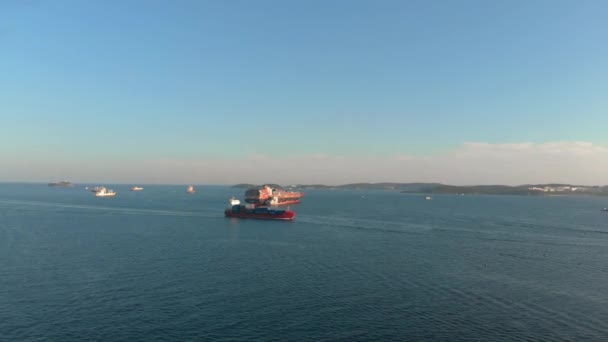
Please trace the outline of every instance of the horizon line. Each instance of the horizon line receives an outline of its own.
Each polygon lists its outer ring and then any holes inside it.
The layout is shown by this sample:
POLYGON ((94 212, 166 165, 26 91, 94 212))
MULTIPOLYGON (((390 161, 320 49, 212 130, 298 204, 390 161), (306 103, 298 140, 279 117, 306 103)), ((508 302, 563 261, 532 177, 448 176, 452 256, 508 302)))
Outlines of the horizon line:
MULTIPOLYGON (((231 184, 187 183, 148 183, 122 182, 74 182, 66 181, 74 185, 87 185, 100 184, 123 185, 165 186, 186 186, 190 185, 197 186, 225 186, 232 187, 241 184, 255 185, 276 184, 285 187, 312 186, 340 187, 349 185, 370 184, 368 185, 391 184, 396 184, 400 185, 411 184, 437 184, 447 186, 467 187, 468 186, 499 186, 516 187, 542 185, 559 185, 595 187, 604 187, 608 185, 602 184, 595 184, 591 185, 587 184, 582 184, 558 182, 528 183, 513 185, 509 185, 496 183, 492 184, 469 184, 459 185, 437 182, 391 182, 387 181, 377 182, 358 182, 333 185, 318 183, 300 183, 285 185, 281 185, 278 183, 268 182, 257 184, 244 182, 231 184)), ((47 185, 54 182, 34 181, 0 181, 0 184, 38 184, 47 185)))

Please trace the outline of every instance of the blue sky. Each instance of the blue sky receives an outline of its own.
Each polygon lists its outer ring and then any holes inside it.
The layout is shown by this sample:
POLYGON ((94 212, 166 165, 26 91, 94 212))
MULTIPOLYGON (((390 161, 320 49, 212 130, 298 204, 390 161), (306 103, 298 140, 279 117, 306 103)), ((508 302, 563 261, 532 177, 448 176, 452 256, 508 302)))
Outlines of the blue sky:
MULTIPOLYGON (((0 180, 14 180, 24 164, 53 169, 55 161, 70 163, 93 160, 197 161, 227 159, 237 162, 258 155, 281 159, 285 155, 360 158, 403 156, 434 156, 458 149, 470 141, 497 144, 587 141, 599 145, 608 145, 608 20, 608 1, 112 1, 9 1, 0 2, 0 155, 15 173, 0 180)), ((121 181, 120 172, 112 180, 121 181)))

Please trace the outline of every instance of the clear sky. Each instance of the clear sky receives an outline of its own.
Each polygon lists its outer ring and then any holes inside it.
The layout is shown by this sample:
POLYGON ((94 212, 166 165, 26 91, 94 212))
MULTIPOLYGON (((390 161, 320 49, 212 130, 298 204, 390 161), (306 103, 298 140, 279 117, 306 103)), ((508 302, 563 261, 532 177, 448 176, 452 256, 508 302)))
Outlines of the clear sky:
POLYGON ((608 1, 403 1, 326 0, 322 1, 136 1, 0 0, 0 181, 46 181, 53 180, 173 183, 227 183, 258 181, 310 183, 344 183, 352 181, 435 181, 457 183, 515 183, 533 181, 580 181, 584 183, 608 183, 608 26, 608 1), (504 170, 521 171, 524 163, 554 157, 518 176, 504 170), (514 149, 514 153, 489 165, 495 150, 514 149), (475 161, 455 157, 474 153, 475 161), (456 173, 456 165, 470 165, 456 173), (555 154, 554 146, 565 147, 555 154))

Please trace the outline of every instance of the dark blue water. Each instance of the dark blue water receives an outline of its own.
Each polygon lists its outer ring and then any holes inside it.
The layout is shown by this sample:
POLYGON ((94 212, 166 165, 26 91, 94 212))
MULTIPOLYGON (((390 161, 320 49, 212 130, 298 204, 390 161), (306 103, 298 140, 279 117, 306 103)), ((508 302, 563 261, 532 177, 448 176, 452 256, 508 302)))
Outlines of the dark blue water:
POLYGON ((242 195, 243 190, 220 187, 200 186, 196 195, 186 195, 182 186, 147 186, 143 192, 129 192, 127 186, 115 186, 117 198, 96 198, 80 186, 71 189, 49 188, 45 185, 0 184, 0 340, 15 341, 51 340, 55 341, 110 340, 148 341, 169 340, 299 340, 554 341, 608 341, 608 214, 598 209, 608 206, 608 198, 585 197, 437 196, 426 202, 422 196, 388 192, 308 191, 302 204, 291 206, 298 213, 294 223, 224 219, 222 211, 231 195, 242 195))

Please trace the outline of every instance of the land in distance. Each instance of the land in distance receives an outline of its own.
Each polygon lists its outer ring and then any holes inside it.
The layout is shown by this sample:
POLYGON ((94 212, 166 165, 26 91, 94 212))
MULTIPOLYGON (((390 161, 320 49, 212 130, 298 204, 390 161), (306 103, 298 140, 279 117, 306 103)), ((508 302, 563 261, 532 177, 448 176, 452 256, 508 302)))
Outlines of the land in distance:
MULTIPOLYGON (((286 186, 282 186, 275 184, 268 184, 272 187, 279 188, 292 188, 304 190, 309 189, 338 189, 361 190, 385 190, 398 191, 404 193, 447 194, 475 194, 498 195, 525 195, 544 196, 567 195, 608 195, 608 186, 594 186, 563 184, 549 183, 551 184, 530 184, 514 186, 500 185, 480 185, 462 186, 448 185, 437 183, 353 183, 333 186, 329 185, 315 184, 301 184, 286 186)), ((253 184, 238 184, 232 187, 239 188, 253 188, 261 186, 253 184)))

